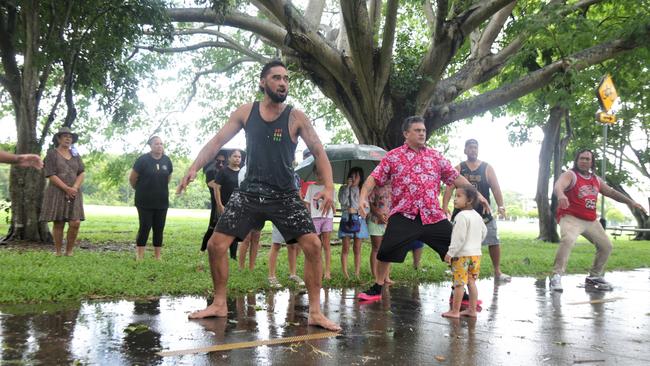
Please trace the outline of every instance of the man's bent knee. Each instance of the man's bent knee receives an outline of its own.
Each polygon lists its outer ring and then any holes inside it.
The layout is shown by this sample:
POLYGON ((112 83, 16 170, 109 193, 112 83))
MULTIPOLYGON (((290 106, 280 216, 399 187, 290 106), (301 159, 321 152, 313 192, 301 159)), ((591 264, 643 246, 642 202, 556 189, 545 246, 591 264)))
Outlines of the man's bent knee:
POLYGON ((234 237, 223 234, 222 233, 214 232, 210 238, 208 242, 208 249, 211 250, 224 251, 228 250, 234 239, 234 237))
POLYGON ((321 246, 321 242, 318 236, 314 233, 311 233, 300 236, 298 239, 298 243, 302 248, 306 255, 312 254, 316 255, 320 255, 321 246))

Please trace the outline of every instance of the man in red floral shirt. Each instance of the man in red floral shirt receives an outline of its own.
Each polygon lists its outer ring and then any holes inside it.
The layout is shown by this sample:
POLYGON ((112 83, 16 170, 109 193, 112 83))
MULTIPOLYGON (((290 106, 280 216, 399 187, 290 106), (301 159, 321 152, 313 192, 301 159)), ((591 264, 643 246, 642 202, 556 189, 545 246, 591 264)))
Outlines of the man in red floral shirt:
MULTIPOLYGON (((368 195, 376 185, 391 184, 392 205, 385 233, 377 256, 378 262, 375 274, 375 283, 370 289, 359 295, 360 300, 376 300, 380 299, 386 273, 391 262, 403 262, 410 248, 411 241, 418 240, 424 242, 437 252, 443 260, 450 243, 452 227, 440 205, 438 198, 442 183, 457 186, 466 185, 470 183, 455 170, 452 164, 437 151, 426 146, 426 129, 423 117, 413 116, 405 119, 402 128, 405 139, 405 144, 388 152, 363 185, 359 201, 359 213, 364 216, 368 211, 368 195)), ((481 195, 480 200, 488 211, 487 201, 481 195)))

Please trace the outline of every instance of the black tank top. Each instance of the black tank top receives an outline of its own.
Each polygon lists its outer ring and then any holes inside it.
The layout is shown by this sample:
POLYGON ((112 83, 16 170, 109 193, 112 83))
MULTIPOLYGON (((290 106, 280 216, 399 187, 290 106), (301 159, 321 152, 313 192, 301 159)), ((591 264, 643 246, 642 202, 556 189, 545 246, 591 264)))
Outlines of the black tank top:
POLYGON ((267 196, 272 196, 276 193, 295 191, 293 163, 297 144, 291 140, 288 124, 292 107, 288 105, 276 120, 268 122, 263 120, 259 111, 259 102, 254 102, 253 106, 245 127, 246 137, 247 167, 245 179, 240 186, 240 191, 267 196))
POLYGON ((460 174, 466 178, 490 203, 490 186, 487 180, 486 172, 488 165, 486 162, 482 162, 476 170, 471 170, 465 161, 460 164, 460 174))
MULTIPOLYGON (((482 162, 476 170, 471 170, 465 162, 461 162, 460 167, 460 174, 466 178, 490 203, 490 186, 487 180, 486 172, 488 165, 486 162, 482 162)), ((483 214, 483 208, 481 204, 477 203, 474 208, 483 218, 486 223, 493 219, 490 214, 483 214)), ((452 220, 459 211, 458 209, 454 209, 452 220)))

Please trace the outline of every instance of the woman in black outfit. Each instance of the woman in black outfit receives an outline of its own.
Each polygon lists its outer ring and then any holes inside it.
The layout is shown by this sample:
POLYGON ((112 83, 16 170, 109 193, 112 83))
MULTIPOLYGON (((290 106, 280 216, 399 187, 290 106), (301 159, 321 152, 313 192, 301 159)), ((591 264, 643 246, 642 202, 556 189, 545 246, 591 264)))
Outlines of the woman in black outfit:
MULTIPOLYGON (((217 173, 215 181, 217 185, 217 189, 215 189, 218 215, 223 214, 225 207, 229 200, 233 192, 238 186, 238 175, 242 158, 242 153, 240 149, 235 149, 230 152, 228 159, 228 166, 227 166, 217 173)), ((230 257, 236 260, 238 242, 234 240, 230 247, 230 257)))
POLYGON ((163 233, 169 201, 168 185, 173 171, 172 163, 168 156, 164 155, 163 143, 160 137, 154 136, 149 139, 148 143, 151 149, 150 153, 140 156, 134 164, 129 179, 130 184, 135 190, 135 205, 138 211, 139 221, 139 227, 136 242, 137 247, 136 254, 137 261, 143 259, 145 247, 151 229, 153 229, 153 243, 156 260, 160 259, 163 240, 163 233))
POLYGON ((219 217, 217 210, 217 205, 215 199, 217 185, 215 181, 217 173, 225 167, 227 158, 225 153, 222 149, 217 155, 214 162, 205 166, 203 170, 206 177, 206 184, 210 193, 211 207, 209 226, 202 240, 201 251, 205 251, 207 248, 207 243, 213 232, 219 217))

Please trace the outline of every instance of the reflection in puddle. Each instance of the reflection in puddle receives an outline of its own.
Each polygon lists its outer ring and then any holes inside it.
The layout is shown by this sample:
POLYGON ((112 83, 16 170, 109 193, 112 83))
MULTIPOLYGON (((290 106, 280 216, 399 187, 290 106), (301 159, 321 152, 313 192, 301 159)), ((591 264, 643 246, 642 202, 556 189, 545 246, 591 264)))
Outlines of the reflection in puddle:
POLYGON ((565 276, 565 293, 550 293, 545 279, 515 278, 511 283, 497 286, 488 279, 477 283, 484 308, 477 319, 443 319, 440 314, 448 309, 449 283, 388 288, 383 301, 361 304, 355 298, 359 289, 323 290, 321 298, 324 313, 342 325, 345 331, 337 337, 290 344, 170 357, 157 356, 157 351, 191 349, 222 344, 289 337, 323 332, 307 325, 308 299, 306 293, 283 291, 247 295, 228 299, 229 317, 188 321, 187 313, 205 307, 206 299, 196 297, 166 297, 151 300, 99 302, 83 302, 79 305, 19 306, 0 306, 1 364, 68 364, 72 363, 113 365, 134 364, 152 365, 275 364, 416 364, 441 362, 445 364, 565 364, 580 360, 601 359, 607 364, 649 364, 650 358, 647 353, 650 319, 647 301, 639 302, 650 290, 649 269, 629 272, 608 273, 608 279, 616 285, 614 292, 592 293, 579 288, 584 276, 565 276))

